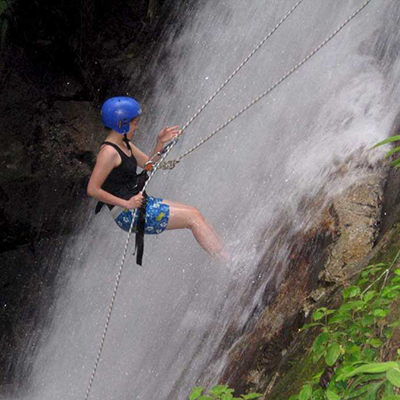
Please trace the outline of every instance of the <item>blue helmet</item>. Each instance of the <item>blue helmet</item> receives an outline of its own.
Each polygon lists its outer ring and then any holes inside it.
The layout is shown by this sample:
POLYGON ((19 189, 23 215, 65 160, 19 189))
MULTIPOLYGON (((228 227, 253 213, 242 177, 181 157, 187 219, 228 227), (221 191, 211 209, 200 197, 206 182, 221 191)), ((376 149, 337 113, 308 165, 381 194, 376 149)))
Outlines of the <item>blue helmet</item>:
POLYGON ((117 132, 122 134, 126 134, 129 130, 130 126, 129 124, 131 120, 137 117, 142 113, 141 108, 138 102, 130 97, 121 96, 119 97, 113 97, 105 101, 101 108, 102 122, 105 126, 112 129, 117 132))

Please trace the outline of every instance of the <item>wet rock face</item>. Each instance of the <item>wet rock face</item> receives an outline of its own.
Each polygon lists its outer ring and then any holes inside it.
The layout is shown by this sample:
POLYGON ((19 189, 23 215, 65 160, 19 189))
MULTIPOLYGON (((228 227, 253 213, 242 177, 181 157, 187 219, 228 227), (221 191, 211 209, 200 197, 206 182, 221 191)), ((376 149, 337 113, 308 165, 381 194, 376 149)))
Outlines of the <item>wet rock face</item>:
MULTIPOLYGON (((77 210, 83 201, 87 203, 86 186, 99 146, 105 135, 100 121, 99 106, 105 98, 126 92, 133 70, 140 72, 146 64, 146 57, 157 47, 163 27, 179 10, 171 1, 159 0, 137 2, 90 0, 72 0, 67 2, 14 0, 0 16, 2 35, 0 47, 0 135, 0 255, 1 259, 0 292, 0 398, 8 385, 14 389, 23 384, 25 376, 29 373, 29 363, 19 358, 25 353, 34 356, 35 346, 32 331, 40 333, 49 314, 55 294, 54 282, 65 240, 81 223, 77 210), (9 23, 4 32, 4 19, 9 23)), ((135 81, 137 86, 128 88, 137 93, 146 85, 146 90, 151 90, 151 81, 135 81)))
MULTIPOLYGON (((289 257, 290 262, 278 291, 268 294, 265 307, 254 323, 252 328, 235 348, 230 351, 230 360, 221 381, 230 383, 239 393, 251 388, 259 392, 273 387, 277 378, 276 372, 282 361, 282 357, 295 339, 299 329, 312 309, 340 285, 344 284, 353 276, 376 243, 378 237, 384 196, 384 184, 386 180, 387 168, 372 171, 367 178, 358 183, 336 198, 320 212, 316 207, 315 214, 320 215, 311 229, 292 238, 293 245, 289 257)), ((267 255, 259 268, 266 268, 271 265, 267 255)), ((318 208, 318 200, 313 205, 318 208)))
POLYGON ((7 118, 0 122, 0 132, 11 132, 4 139, 4 145, 0 150, 1 181, 0 179, 1 206, 0 223, 2 228, 0 235, 2 252, 24 245, 34 245, 35 241, 51 234, 52 226, 58 226, 63 216, 59 209, 66 210, 70 209, 71 197, 79 193, 80 197, 84 196, 86 182, 94 161, 94 154, 103 134, 98 115, 89 102, 61 101, 45 103, 41 101, 31 104, 7 104, 14 114, 28 113, 30 122, 24 125, 24 118, 18 130, 10 130, 7 118))
POLYGON ((18 358, 24 353, 34 353, 35 347, 32 332, 37 331, 40 323, 51 309, 54 298, 54 282, 65 239, 80 225, 79 216, 75 211, 83 201, 87 203, 86 185, 94 160, 94 154, 103 135, 97 110, 88 102, 68 101, 46 102, 42 99, 35 102, 9 104, 16 114, 24 112, 30 116, 30 123, 20 127, 18 136, 7 129, 7 121, 0 121, 0 132, 10 132, 7 138, 2 141, 5 145, 0 149, 1 177, 0 183, 1 203, 0 220, 1 258, 0 295, 0 316, 1 320, 0 339, 0 384, 23 382, 25 373, 29 373, 29 363, 22 370, 18 358))
POLYGON ((324 271, 320 274, 319 279, 328 283, 345 283, 348 274, 353 272, 354 267, 365 257, 375 244, 378 236, 382 210, 383 198, 383 186, 382 184, 385 180, 386 171, 384 169, 381 173, 371 174, 368 180, 351 188, 344 195, 333 201, 332 206, 337 216, 338 222, 338 231, 340 235, 333 245, 327 247, 328 259, 324 271))

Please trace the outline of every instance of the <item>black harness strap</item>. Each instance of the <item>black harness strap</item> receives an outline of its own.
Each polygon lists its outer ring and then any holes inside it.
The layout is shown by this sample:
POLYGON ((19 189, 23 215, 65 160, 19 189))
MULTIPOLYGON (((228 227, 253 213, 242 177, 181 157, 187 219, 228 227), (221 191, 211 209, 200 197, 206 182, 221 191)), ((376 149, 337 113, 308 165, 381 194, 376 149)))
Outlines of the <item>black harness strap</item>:
MULTIPOLYGON (((144 191, 144 200, 141 207, 137 211, 138 215, 138 219, 136 229, 135 245, 136 261, 138 265, 142 266, 142 262, 144 250, 144 244, 145 222, 145 217, 147 204, 147 200, 148 196, 144 191)), ((123 140, 133 157, 133 153, 128 139, 125 133, 123 140)))
POLYGON ((148 195, 144 191, 144 200, 142 206, 138 210, 138 218, 136 230, 135 247, 136 257, 136 261, 138 265, 142 265, 142 262, 144 250, 144 244, 145 222, 145 218, 147 203, 148 195))

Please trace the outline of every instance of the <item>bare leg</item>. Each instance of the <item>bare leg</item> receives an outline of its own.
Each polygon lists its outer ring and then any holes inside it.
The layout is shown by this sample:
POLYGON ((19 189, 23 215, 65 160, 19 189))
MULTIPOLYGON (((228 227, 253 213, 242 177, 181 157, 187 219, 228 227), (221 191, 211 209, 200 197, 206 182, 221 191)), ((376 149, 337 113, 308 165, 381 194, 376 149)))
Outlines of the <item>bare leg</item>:
POLYGON ((190 229, 200 246, 211 255, 222 261, 226 261, 228 257, 225 252, 223 244, 221 240, 211 225, 206 221, 201 213, 197 208, 176 202, 166 200, 162 201, 170 206, 170 213, 167 230, 178 229, 190 229))

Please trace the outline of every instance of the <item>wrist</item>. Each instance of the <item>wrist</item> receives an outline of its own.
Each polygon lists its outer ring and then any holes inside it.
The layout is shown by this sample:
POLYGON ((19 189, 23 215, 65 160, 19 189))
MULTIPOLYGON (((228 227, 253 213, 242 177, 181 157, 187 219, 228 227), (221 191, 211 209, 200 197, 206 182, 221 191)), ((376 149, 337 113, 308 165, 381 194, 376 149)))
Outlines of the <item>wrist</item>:
POLYGON ((121 207, 129 209, 129 205, 128 200, 124 200, 121 204, 121 207))

